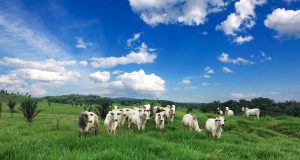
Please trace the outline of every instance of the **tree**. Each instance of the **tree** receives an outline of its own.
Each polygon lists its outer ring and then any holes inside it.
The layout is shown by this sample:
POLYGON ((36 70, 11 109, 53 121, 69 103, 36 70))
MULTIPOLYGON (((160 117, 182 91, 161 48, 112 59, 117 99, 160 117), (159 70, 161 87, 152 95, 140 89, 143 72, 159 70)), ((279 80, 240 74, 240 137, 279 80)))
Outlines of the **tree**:
POLYGON ((37 101, 36 101, 32 99, 26 99, 26 100, 22 102, 20 107, 19 108, 19 109, 23 115, 27 120, 28 122, 32 122, 33 118, 43 110, 37 110, 37 101))
POLYGON ((110 109, 111 104, 112 106, 112 101, 110 99, 106 98, 102 99, 101 101, 99 101, 97 106, 96 107, 97 111, 99 116, 103 119, 105 118, 110 109))
POLYGON ((0 117, 1 119, 2 107, 2 103, 0 101, 0 117))
POLYGON ((9 100, 7 104, 8 108, 9 107, 12 117, 13 117, 14 107, 15 109, 16 101, 14 100, 9 100))

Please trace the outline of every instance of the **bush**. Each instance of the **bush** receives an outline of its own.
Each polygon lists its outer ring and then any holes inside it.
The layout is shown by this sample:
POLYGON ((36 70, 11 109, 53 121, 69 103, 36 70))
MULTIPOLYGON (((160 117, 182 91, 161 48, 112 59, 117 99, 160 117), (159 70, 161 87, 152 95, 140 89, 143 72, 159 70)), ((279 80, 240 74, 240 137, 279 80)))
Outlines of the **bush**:
POLYGON ((37 110, 37 102, 31 99, 28 99, 26 100, 21 103, 21 107, 19 109, 26 119, 30 122, 32 122, 32 119, 43 110, 37 110))
POLYGON ((15 109, 16 101, 14 100, 9 100, 7 104, 8 108, 9 107, 12 117, 13 117, 14 107, 15 109))

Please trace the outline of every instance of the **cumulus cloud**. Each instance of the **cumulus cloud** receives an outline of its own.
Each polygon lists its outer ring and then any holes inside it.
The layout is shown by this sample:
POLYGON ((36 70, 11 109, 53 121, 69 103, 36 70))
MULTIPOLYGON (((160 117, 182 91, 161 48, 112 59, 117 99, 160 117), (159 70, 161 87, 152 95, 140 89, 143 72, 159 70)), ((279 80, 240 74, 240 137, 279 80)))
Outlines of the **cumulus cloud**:
POLYGON ((211 78, 211 76, 206 74, 202 77, 207 78, 211 78))
POLYGON ((1 59, 0 60, 0 64, 3 65, 10 66, 16 68, 28 68, 44 70, 57 71, 65 71, 64 66, 71 66, 76 64, 76 62, 75 60, 57 61, 53 59, 49 59, 42 61, 29 61, 18 58, 4 57, 1 59))
POLYGON ((134 42, 139 40, 141 36, 142 33, 135 33, 132 38, 128 39, 127 42, 127 46, 130 47, 132 46, 134 42))
POLYGON ((281 93, 277 91, 272 91, 268 93, 271 95, 279 95, 281 93))
POLYGON ((107 82, 99 83, 97 83, 101 88, 103 94, 107 94, 111 95, 115 94, 122 95, 128 95, 133 96, 134 94, 139 95, 143 95, 158 96, 165 92, 166 91, 165 86, 165 81, 161 78, 158 76, 154 74, 146 74, 143 69, 142 70, 136 71, 129 73, 126 72, 118 76, 114 79, 107 82))
POLYGON ((208 66, 204 69, 204 70, 207 76, 209 74, 214 74, 215 73, 213 69, 208 66))
POLYGON ((88 42, 84 42, 83 38, 81 37, 76 37, 75 40, 76 38, 76 42, 75 47, 85 49, 89 46, 94 45, 92 43, 88 42))
POLYGON ((224 52, 218 57, 218 59, 219 61, 225 63, 240 64, 253 64, 255 63, 251 61, 241 57, 234 58, 230 58, 229 54, 228 54, 224 52))
POLYGON ((222 68, 223 72, 228 73, 233 73, 233 72, 230 68, 226 67, 224 67, 222 68))
POLYGON ((234 98, 241 99, 245 99, 258 97, 262 95, 261 93, 248 93, 234 92, 235 93, 230 93, 230 97, 231 96, 234 98))
POLYGON ((239 36, 234 38, 234 42, 238 44, 243 44, 243 43, 252 41, 254 39, 253 36, 249 36, 241 37, 243 36, 239 36))
POLYGON ((271 14, 269 14, 264 22, 265 26, 277 32, 277 38, 288 37, 299 39, 300 37, 300 10, 287 10, 283 8, 277 8, 279 9, 275 9, 271 14))
POLYGON ((81 64, 83 66, 87 66, 88 64, 88 62, 86 61, 80 61, 79 64, 81 64))
POLYGON ((262 5, 266 3, 266 0, 242 0, 235 2, 235 12, 228 15, 227 19, 219 24, 215 29, 223 31, 225 35, 233 36, 235 42, 239 44, 253 40, 253 37, 249 35, 243 37, 237 35, 243 33, 247 29, 251 29, 255 24, 255 20, 256 16, 255 11, 254 12, 256 6, 258 6, 262 5))
POLYGON ((0 76, 1 87, 8 89, 12 91, 17 91, 21 92, 26 90, 26 87, 29 91, 36 92, 33 94, 39 95, 45 92, 45 87, 49 86, 53 87, 54 86, 59 86, 64 84, 70 81, 77 80, 80 76, 79 72, 73 71, 69 71, 64 67, 68 66, 72 66, 76 64, 76 61, 72 60, 64 61, 57 61, 53 59, 50 59, 42 61, 28 61, 17 58, 13 58, 5 57, 0 60, 0 65, 12 68, 8 73, 0 76), (37 92, 39 88, 40 88, 40 92, 37 92))
POLYGON ((99 71, 96 72, 91 74, 89 74, 89 77, 93 80, 97 82, 108 82, 106 81, 110 80, 110 72, 106 71, 101 72, 99 71))
POLYGON ((118 70, 114 70, 114 71, 110 73, 113 75, 118 75, 124 73, 124 71, 118 70))
POLYGON ((132 63, 141 64, 152 63, 156 59, 156 55, 152 53, 153 49, 148 47, 145 43, 142 43, 140 47, 139 47, 137 51, 131 51, 128 55, 120 57, 107 57, 103 58, 93 57, 89 60, 91 60, 91 66, 95 68, 110 68, 119 65, 131 64, 132 63))
POLYGON ((187 25, 197 25, 204 24, 206 20, 206 16, 211 13, 222 11, 227 4, 227 3, 222 0, 149 0, 129 0, 130 5, 133 11, 140 15, 140 17, 143 21, 149 25, 154 26, 161 24, 172 24, 177 23, 187 25))
POLYGON ((191 84, 191 80, 185 79, 184 79, 180 82, 185 85, 191 84))

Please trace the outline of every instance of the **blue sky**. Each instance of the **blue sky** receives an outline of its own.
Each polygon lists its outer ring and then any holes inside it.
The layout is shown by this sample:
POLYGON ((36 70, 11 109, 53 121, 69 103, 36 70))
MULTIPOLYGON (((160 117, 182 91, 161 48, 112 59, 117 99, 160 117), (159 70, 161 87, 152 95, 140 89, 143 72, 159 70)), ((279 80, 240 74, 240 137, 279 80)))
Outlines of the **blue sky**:
POLYGON ((157 98, 185 102, 207 102, 215 100, 225 101, 231 99, 250 99, 256 97, 268 97, 278 101, 293 100, 300 100, 300 0, 280 0, 276 1, 266 0, 167 0, 131 0, 73 1, 49 1, 32 0, 16 1, 3 1, 0 7, 0 88, 15 92, 30 93, 35 96, 56 95, 75 93, 84 94, 94 94, 113 97, 157 98))

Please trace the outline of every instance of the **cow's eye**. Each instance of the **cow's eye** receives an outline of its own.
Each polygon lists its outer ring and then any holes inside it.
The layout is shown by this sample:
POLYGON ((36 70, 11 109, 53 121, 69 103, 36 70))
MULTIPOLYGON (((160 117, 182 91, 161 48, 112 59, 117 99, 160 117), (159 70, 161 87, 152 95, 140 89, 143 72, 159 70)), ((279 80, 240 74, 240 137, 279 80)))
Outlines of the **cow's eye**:
POLYGON ((117 115, 120 115, 120 113, 117 113, 117 115))
POLYGON ((90 116, 93 116, 93 114, 90 114, 90 116))
POLYGON ((110 114, 113 115, 113 113, 110 114))

